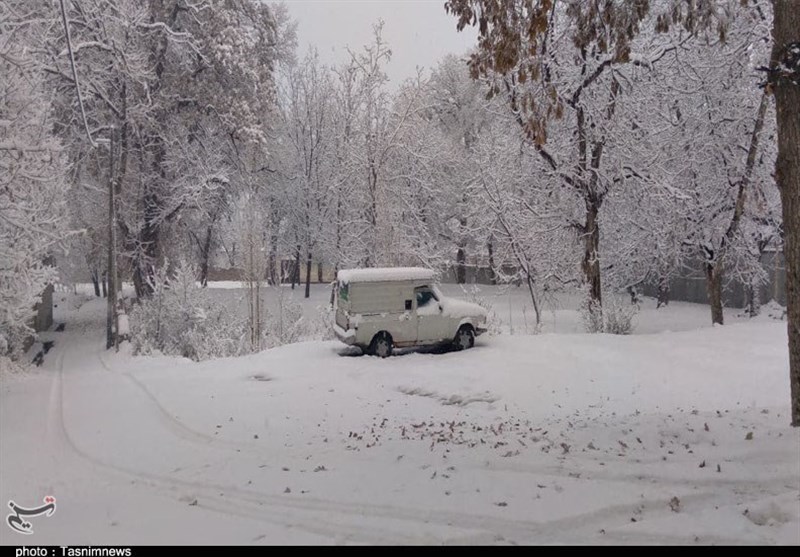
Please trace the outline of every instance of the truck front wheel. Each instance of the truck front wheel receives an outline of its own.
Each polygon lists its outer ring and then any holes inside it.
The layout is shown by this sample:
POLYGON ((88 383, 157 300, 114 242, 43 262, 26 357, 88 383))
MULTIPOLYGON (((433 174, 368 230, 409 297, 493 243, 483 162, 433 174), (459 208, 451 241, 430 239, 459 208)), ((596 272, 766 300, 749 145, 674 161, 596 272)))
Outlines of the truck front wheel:
POLYGON ((474 347, 475 337, 474 330, 471 325, 462 325, 459 329, 454 340, 454 345, 456 350, 462 350, 474 347))

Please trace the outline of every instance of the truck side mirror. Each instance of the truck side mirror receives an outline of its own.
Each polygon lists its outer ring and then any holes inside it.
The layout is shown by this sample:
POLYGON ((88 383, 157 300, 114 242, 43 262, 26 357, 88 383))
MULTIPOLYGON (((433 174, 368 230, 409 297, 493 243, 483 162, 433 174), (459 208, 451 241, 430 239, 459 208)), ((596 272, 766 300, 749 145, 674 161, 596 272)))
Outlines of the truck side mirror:
POLYGON ((412 300, 405 300, 405 309, 406 311, 410 311, 412 308, 412 300))

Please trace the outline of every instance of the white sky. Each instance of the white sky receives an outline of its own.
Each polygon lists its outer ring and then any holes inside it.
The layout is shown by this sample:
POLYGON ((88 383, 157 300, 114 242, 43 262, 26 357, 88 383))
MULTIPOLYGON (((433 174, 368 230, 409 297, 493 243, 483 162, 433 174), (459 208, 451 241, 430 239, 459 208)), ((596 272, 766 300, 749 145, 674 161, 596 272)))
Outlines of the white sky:
POLYGON ((384 21, 383 38, 392 50, 392 59, 385 69, 393 88, 405 79, 415 76, 417 65, 429 71, 447 54, 463 55, 476 44, 477 32, 471 27, 459 33, 456 29, 456 17, 445 12, 444 6, 445 0, 284 0, 292 16, 298 23, 299 55, 304 56, 310 46, 316 46, 322 61, 328 65, 348 60, 347 47, 355 51, 372 41, 373 25, 381 17, 384 21))

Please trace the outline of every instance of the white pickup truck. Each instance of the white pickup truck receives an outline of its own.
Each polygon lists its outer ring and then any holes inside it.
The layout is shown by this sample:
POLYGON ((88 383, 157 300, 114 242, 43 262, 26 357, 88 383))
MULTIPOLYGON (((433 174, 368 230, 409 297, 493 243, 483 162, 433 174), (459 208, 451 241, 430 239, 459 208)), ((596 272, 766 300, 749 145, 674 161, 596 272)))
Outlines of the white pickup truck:
POLYGON ((457 350, 472 348, 476 336, 485 332, 487 311, 479 305, 443 296, 435 284, 433 270, 421 268, 370 268, 362 269, 339 270, 333 286, 335 320, 333 327, 337 338, 346 344, 358 346, 366 353, 382 357, 390 356, 394 347, 403 347, 452 343, 457 350))

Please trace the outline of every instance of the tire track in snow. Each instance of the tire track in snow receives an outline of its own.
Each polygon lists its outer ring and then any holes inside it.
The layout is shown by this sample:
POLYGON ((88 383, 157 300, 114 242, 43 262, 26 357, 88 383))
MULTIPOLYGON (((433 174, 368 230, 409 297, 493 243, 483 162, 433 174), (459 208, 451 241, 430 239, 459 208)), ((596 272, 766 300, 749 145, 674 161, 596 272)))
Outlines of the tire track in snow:
MULTIPOLYGON (((575 466, 549 465, 538 467, 530 467, 522 465, 502 464, 492 466, 492 470, 524 474, 546 474, 562 478, 569 477, 576 478, 575 474, 580 474, 582 479, 590 481, 597 480, 624 483, 632 483, 636 482, 648 485, 656 485, 666 488, 693 488, 698 484, 702 484, 711 488, 728 487, 736 489, 749 489, 754 492, 758 489, 770 488, 777 490, 769 495, 777 495, 784 492, 784 488, 789 487, 800 490, 800 478, 796 475, 790 475, 773 478, 767 482, 719 477, 705 479, 701 478, 679 478, 644 472, 631 473, 615 472, 598 468, 587 469, 575 466)), ((695 469, 695 464, 686 462, 687 468, 695 469)))
POLYGON ((126 372, 119 373, 115 372, 107 365, 102 356, 98 355, 98 359, 103 368, 110 372, 120 376, 133 385, 147 398, 156 411, 161 421, 169 431, 182 440, 197 443, 203 446, 215 446, 253 451, 254 447, 250 444, 216 438, 193 429, 188 426, 170 413, 147 387, 143 382, 130 373, 126 372))

